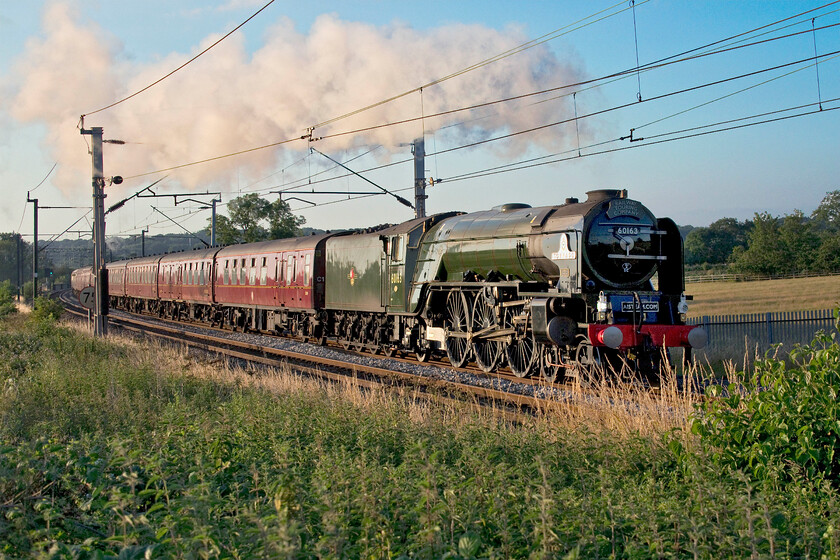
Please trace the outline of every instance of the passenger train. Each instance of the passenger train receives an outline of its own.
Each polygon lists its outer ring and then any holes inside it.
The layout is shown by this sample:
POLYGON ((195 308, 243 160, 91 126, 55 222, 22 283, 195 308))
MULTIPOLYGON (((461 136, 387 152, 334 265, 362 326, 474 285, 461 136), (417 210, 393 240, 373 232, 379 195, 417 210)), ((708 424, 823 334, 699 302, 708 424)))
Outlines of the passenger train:
MULTIPOLYGON (((533 208, 526 204, 507 204, 476 213, 450 212, 360 231, 348 231, 213 248, 107 263, 109 306, 119 309, 235 329, 279 334, 321 343, 330 340, 360 351, 414 353, 422 362, 434 354, 446 355, 454 367, 473 362, 487 373, 506 366, 520 377, 538 375, 551 381, 600 367, 657 374, 673 348, 682 348, 684 359, 707 342, 703 327, 686 326, 682 238, 673 220, 658 217, 623 190, 589 191, 586 201, 569 198, 561 205, 533 208)), ((92 283, 92 271, 88 268, 73 271, 72 284, 76 291, 92 283)))

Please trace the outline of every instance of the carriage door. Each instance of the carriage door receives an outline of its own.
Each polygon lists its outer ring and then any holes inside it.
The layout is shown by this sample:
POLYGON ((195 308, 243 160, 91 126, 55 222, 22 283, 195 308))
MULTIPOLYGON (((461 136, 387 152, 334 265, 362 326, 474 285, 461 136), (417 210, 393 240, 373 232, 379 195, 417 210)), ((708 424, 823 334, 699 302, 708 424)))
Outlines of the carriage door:
POLYGON ((404 276, 405 270, 406 234, 391 236, 389 244, 390 253, 389 256, 389 268, 388 266, 389 277, 386 284, 389 290, 389 296, 385 301, 387 302, 389 311, 399 312, 404 311, 405 303, 405 281, 404 276))
POLYGON ((279 295, 281 288, 281 271, 282 263, 279 254, 274 257, 274 271, 275 273, 273 279, 274 280, 272 292, 273 294, 273 298, 275 305, 278 301, 279 295))

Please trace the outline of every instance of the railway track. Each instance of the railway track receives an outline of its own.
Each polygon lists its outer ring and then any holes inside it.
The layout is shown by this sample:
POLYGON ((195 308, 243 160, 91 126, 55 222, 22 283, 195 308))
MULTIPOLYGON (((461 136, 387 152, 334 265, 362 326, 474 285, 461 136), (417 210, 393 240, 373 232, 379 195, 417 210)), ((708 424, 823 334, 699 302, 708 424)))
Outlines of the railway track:
MULTIPOLYGON (((212 353, 226 358, 269 367, 290 367, 293 371, 309 376, 334 382, 349 382, 366 389, 385 387, 397 390, 410 390, 412 395, 423 394, 436 401, 450 401, 469 402, 514 421, 553 410, 569 396, 534 380, 523 380, 512 375, 500 374, 488 375, 465 367, 458 371, 441 367, 435 363, 423 364, 422 369, 438 369, 468 375, 467 381, 458 380, 446 375, 425 375, 403 370, 396 366, 401 364, 409 369, 418 367, 416 361, 394 357, 388 358, 371 356, 336 348, 328 349, 339 357, 324 356, 300 351, 274 347, 230 337, 230 331, 113 311, 109 318, 109 324, 127 331, 212 353), (485 379, 485 384, 475 384, 476 379, 485 379), (510 386, 519 384, 518 392, 510 386), (538 395, 538 390, 543 390, 546 395, 538 395)), ((87 311, 65 293, 61 297, 68 313, 83 318, 87 317, 87 311)), ((261 335, 246 335, 258 339, 261 335)), ((299 343, 294 346, 313 346, 299 343)))
MULTIPOLYGON (((662 396, 659 388, 635 382, 632 387, 605 391, 603 387, 585 387, 578 383, 552 384, 540 379, 523 379, 505 371, 488 374, 476 368, 452 368, 450 364, 432 360, 422 363, 410 358, 376 356, 344 349, 337 344, 326 347, 268 335, 233 332, 204 325, 162 319, 116 311, 109 316, 110 324, 122 329, 210 353, 230 359, 271 368, 286 367, 299 374, 336 383, 350 383, 364 390, 386 388, 430 401, 467 403, 510 421, 527 422, 539 415, 569 414, 574 415, 599 414, 598 409, 622 409, 630 415, 663 414, 662 410, 652 410, 651 405, 664 409, 664 415, 677 414, 686 401, 703 397, 689 395, 679 382, 670 385, 667 396, 662 396)), ((69 294, 62 297, 69 313, 84 317, 88 314, 69 294)))

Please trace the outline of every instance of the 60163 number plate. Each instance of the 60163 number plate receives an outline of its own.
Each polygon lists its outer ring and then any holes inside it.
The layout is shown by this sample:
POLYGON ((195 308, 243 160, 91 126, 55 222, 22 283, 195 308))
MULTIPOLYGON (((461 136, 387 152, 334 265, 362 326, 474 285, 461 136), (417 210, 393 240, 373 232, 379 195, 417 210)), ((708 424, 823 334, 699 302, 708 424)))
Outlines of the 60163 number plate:
MULTIPOLYGON (((637 302, 633 301, 622 301, 621 308, 622 312, 628 312, 639 311, 639 306, 637 302)), ((642 302, 642 309, 646 312, 659 312, 659 302, 642 302)))

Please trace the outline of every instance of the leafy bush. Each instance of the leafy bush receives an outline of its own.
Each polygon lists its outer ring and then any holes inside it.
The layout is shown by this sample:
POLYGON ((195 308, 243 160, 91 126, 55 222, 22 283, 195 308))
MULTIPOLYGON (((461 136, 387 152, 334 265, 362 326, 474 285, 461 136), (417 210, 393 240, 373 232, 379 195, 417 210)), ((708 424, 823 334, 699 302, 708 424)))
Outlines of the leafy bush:
POLYGON ((64 310, 64 306, 57 300, 46 297, 40 296, 35 300, 31 316, 34 321, 40 323, 53 323, 59 319, 64 310))
POLYGON ((14 293, 12 289, 10 281, 6 280, 0 284, 0 317, 4 317, 17 311, 14 301, 14 293))
MULTIPOLYGON (((789 354, 791 366, 785 360, 766 357, 756 363, 754 372, 730 385, 725 395, 720 386, 709 387, 709 398, 700 404, 692 428, 713 450, 714 457, 721 463, 750 472, 758 479, 770 480, 779 475, 789 481, 801 472, 809 478, 822 477, 836 485, 840 485, 840 405, 837 398, 840 391, 840 343, 837 332, 830 335, 820 332, 810 345, 795 347, 789 354)), ((840 309, 834 314, 840 324, 840 309)))
POLYGON ((457 410, 376 397, 369 400, 328 387, 278 383, 268 374, 259 381, 278 391, 253 389, 237 379, 199 377, 203 364, 158 347, 119 346, 60 326, 41 328, 28 321, 12 321, 0 328, 0 558, 489 558, 741 558, 746 557, 837 558, 840 551, 840 496, 814 481, 798 480, 783 488, 760 488, 688 449, 679 468, 674 468, 674 454, 656 438, 614 438, 609 432, 560 429, 552 420, 531 425, 504 423, 457 410))
POLYGON ((26 302, 31 302, 32 300, 34 287, 33 289, 33 283, 31 280, 24 283, 22 289, 22 296, 26 302))

